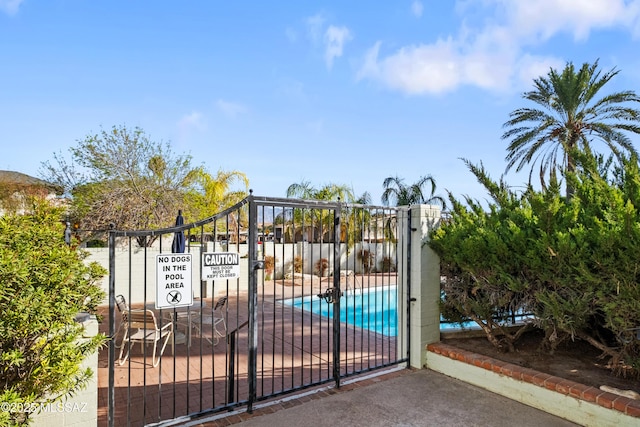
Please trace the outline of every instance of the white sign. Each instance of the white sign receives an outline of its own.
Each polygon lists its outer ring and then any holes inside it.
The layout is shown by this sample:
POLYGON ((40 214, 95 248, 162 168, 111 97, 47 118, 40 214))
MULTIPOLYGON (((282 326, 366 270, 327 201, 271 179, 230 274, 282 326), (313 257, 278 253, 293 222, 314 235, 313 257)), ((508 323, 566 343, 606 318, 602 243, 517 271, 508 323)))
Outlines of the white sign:
POLYGON ((239 278, 240 276, 240 264, 239 266, 240 257, 238 253, 232 252, 215 252, 211 253, 203 253, 202 280, 228 279, 239 278))
POLYGON ((192 278, 192 255, 189 253, 165 253, 156 256, 156 298, 155 307, 158 309, 173 308, 193 305, 192 278))

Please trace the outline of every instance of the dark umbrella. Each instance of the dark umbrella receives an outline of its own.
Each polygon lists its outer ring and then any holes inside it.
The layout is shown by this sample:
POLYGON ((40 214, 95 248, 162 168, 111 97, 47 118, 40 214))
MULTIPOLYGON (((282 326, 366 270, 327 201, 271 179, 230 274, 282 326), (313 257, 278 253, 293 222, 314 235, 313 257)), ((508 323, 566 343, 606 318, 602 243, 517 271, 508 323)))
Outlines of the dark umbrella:
MULTIPOLYGON (((174 233, 174 236, 172 244, 172 253, 185 253, 185 247, 186 241, 184 232, 182 230, 174 233)), ((182 211, 179 209, 175 222, 175 226, 180 226, 184 224, 184 219, 182 215, 182 211)))

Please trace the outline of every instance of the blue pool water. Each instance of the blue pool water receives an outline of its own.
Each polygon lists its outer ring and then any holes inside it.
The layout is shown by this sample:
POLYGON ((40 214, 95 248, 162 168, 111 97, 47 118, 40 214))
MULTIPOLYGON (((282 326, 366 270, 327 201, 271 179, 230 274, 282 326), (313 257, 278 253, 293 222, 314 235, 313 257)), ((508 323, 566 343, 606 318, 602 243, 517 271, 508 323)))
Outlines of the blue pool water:
MULTIPOLYGON (((393 285, 379 289, 373 289, 355 293, 351 291, 345 292, 341 300, 340 321, 378 333, 388 336, 397 336, 397 287, 393 285)), ((323 316, 333 318, 333 304, 329 304, 314 295, 285 300, 283 303, 323 316)), ((441 316, 440 331, 445 332, 466 329, 479 329, 478 325, 473 320, 462 324, 446 322, 441 316)))
MULTIPOLYGON (((388 336, 397 336, 396 285, 374 290, 365 290, 361 292, 345 292, 340 302, 340 321, 378 333, 388 336)), ((315 296, 305 296, 283 301, 284 303, 323 316, 333 318, 333 304, 329 304, 315 296)))

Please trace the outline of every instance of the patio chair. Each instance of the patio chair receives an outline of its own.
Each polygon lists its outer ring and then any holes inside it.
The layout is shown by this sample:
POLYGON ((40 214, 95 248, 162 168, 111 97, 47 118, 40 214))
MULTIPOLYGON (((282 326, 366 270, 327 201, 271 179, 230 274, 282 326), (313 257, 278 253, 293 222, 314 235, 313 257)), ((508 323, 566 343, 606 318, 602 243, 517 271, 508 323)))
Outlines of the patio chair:
POLYGON ((150 310, 133 309, 128 311, 123 317, 123 321, 127 318, 125 326, 125 332, 121 343, 119 361, 119 365, 123 365, 129 356, 130 348, 136 343, 140 343, 142 351, 145 344, 153 344, 152 359, 153 368, 157 366, 164 351, 168 343, 171 343, 172 353, 174 352, 172 337, 174 324, 173 322, 169 322, 162 326, 159 326, 154 312, 150 310), (158 353, 156 352, 158 344, 164 339, 158 353))
POLYGON ((217 345, 220 339, 221 338, 226 336, 227 332, 227 327, 225 317, 225 308, 227 301, 227 297, 225 296, 219 298, 214 306, 212 311, 205 311, 197 314, 191 318, 191 327, 196 330, 199 336, 206 339, 211 344, 217 345), (202 333, 213 330, 213 336, 211 339, 202 333))
POLYGON ((128 305, 124 296, 120 294, 115 297, 116 305, 120 314, 121 319, 117 330, 113 338, 116 348, 119 348, 122 343, 118 344, 117 338, 123 333, 126 326, 128 322, 127 319, 127 314, 129 310, 128 305))

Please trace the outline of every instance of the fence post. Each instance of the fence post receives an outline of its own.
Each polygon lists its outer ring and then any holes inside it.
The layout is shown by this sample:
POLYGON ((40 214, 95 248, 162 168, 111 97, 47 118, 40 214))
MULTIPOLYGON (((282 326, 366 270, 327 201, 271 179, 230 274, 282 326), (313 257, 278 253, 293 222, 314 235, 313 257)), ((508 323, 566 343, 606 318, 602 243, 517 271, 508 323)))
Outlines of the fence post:
POLYGON ((441 210, 439 206, 429 205, 412 205, 409 210, 410 240, 410 264, 409 279, 410 283, 409 356, 410 366, 420 369, 426 365, 426 345, 440 340, 440 313, 439 309, 440 291, 440 272, 439 257, 426 245, 429 231, 438 226, 441 216, 441 210))
POLYGON ((257 206, 251 191, 248 197, 248 214, 249 232, 247 241, 248 245, 249 278, 248 289, 248 309, 249 315, 248 324, 249 352, 247 360, 248 364, 248 399, 247 412, 252 413, 257 394, 257 364, 258 342, 257 321, 258 317, 257 312, 257 308, 258 300, 257 296, 258 270, 263 269, 265 264, 262 261, 257 259, 257 221, 258 213, 257 206))

